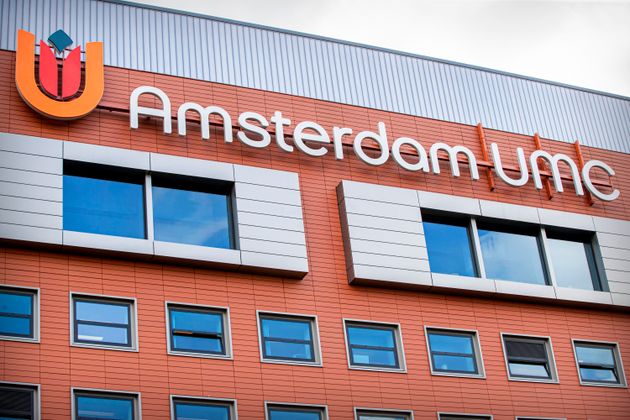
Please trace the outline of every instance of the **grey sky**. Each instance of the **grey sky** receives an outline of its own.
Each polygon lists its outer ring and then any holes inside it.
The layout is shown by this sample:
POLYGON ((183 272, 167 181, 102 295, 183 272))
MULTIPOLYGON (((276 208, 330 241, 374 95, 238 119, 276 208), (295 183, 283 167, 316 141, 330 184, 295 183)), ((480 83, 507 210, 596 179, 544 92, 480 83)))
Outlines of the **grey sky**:
POLYGON ((630 97, 630 0, 604 1, 577 1, 561 0, 549 1, 487 0, 283 0, 135 0, 136 2, 216 16, 325 36, 471 64, 623 95, 630 97))

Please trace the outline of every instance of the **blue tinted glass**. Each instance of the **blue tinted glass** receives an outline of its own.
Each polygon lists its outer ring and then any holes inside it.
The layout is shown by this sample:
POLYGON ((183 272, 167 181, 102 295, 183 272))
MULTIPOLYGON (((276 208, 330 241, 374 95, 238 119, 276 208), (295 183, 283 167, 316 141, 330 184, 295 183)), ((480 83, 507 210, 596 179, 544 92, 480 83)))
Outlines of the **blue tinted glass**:
POLYGON ((386 366, 391 367, 397 367, 398 365, 396 358, 396 352, 393 350, 381 350, 361 348, 351 347, 352 362, 353 364, 386 366))
POLYGON ((194 337, 183 335, 173 335, 173 349, 175 350, 219 353, 223 353, 222 339, 194 337))
POLYGON ((430 268, 432 272, 475 277, 476 275, 467 227, 441 223, 427 222, 423 222, 424 232, 427 244, 430 268))
POLYGON ((594 364, 611 367, 615 367, 615 361, 613 351, 613 349, 609 347, 597 347, 581 346, 577 345, 576 350, 579 364, 594 364))
POLYGON ((226 195, 203 192, 181 190, 154 186, 153 191, 155 239, 159 241, 176 242, 211 247, 230 248, 231 227, 230 229, 228 199, 226 195))
POLYGON ((354 326, 348 326, 347 329, 349 343, 352 345, 359 345, 395 348, 395 340, 394 331, 390 329, 384 329, 354 326))
POLYGON ((104 419, 113 420, 131 420, 134 418, 133 413, 133 401, 130 399, 125 399, 102 397, 82 396, 78 396, 76 400, 77 402, 77 413, 79 419, 96 419, 100 420, 104 419))
POLYGON ((579 289, 594 290, 591 267, 589 261, 590 245, 580 242, 548 238, 548 243, 556 279, 559 286, 579 289))
POLYGON ((311 340, 311 322, 298 320, 278 319, 261 318, 263 336, 269 338, 280 338, 296 340, 311 340))
POLYGON ((475 361, 472 357, 454 356, 448 355, 434 354, 433 359, 434 369, 442 371, 453 371, 475 373, 476 371, 475 361))
POLYGON ((611 382, 618 383, 618 381, 613 371, 611 370, 603 369, 580 368, 580 374, 583 381, 611 382))
POLYGON ((127 328, 92 325, 79 323, 77 326, 77 339, 81 341, 89 341, 97 343, 112 344, 129 345, 127 328))
POLYGON ((28 315, 32 315, 32 302, 33 296, 29 294, 15 293, 2 291, 0 294, 0 313, 13 314, 28 315))
POLYGON ((538 284, 546 284, 545 276, 536 236, 479 229, 479 236, 485 269, 488 278, 538 284))
POLYGON ((80 301, 76 300, 76 320, 102 322, 120 324, 129 324, 129 305, 123 304, 103 303, 87 301, 80 301))
POLYGON ((473 354, 472 337, 469 336, 441 334, 432 332, 429 336, 430 347, 432 352, 443 352, 456 353, 473 354))
POLYGON ((313 360, 313 358, 310 343, 304 344, 266 340, 264 347, 266 357, 292 359, 309 360, 313 360))
POLYGON ((175 404, 176 408, 176 416, 175 420, 230 420, 230 409, 228 406, 220 405, 185 403, 178 402, 175 404))
POLYGON ((306 411, 292 410, 278 409, 271 408, 269 411, 269 420, 321 420, 321 412, 317 411, 306 411))
POLYGON ((20 318, 9 316, 4 316, 0 315, 0 334, 16 336, 29 337, 32 335, 31 326, 31 318, 20 318))
POLYGON ((174 330, 181 330, 210 333, 222 333, 222 315, 218 313, 199 312, 176 309, 170 309, 171 319, 171 328, 174 330))
POLYGON ((68 230, 91 233, 138 238, 145 238, 145 233, 143 185, 123 182, 64 175, 63 180, 63 217, 64 229, 68 230))
POLYGON ((512 376, 530 377, 549 378, 551 377, 544 365, 534 364, 528 364, 522 363, 510 362, 509 365, 510 372, 512 376))

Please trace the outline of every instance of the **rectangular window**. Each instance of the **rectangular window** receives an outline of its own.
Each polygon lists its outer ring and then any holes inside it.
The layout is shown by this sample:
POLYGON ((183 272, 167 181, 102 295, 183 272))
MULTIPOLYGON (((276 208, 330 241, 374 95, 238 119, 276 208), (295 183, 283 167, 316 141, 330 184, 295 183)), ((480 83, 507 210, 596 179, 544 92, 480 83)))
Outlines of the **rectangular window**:
POLYGON ((37 292, 27 289, 7 287, 0 287, 0 338, 17 339, 28 339, 37 340, 37 334, 36 315, 37 307, 36 303, 37 297, 37 292))
POLYGON ((396 325, 359 321, 344 321, 345 325, 347 344, 349 355, 349 361, 351 367, 384 369, 389 370, 404 370, 404 361, 399 327, 396 325))
POLYGON ((395 411, 368 410, 360 409, 356 411, 356 420, 412 420, 411 412, 395 411))
POLYGON ((287 405, 272 404, 267 406, 267 414, 268 420, 325 420, 327 419, 325 407, 318 407, 295 405, 297 406, 287 405))
POLYGON ((37 394, 37 387, 33 386, 6 384, 0 384, 0 419, 5 420, 34 420, 38 419, 37 394))
POLYGON ((508 370, 508 375, 510 379, 539 381, 556 382, 557 378, 550 340, 546 338, 502 335, 503 341, 504 349, 508 370))
POLYGON ((482 362, 480 352, 480 348, 476 332, 468 331, 461 331, 446 329, 427 328, 426 331, 432 370, 433 374, 450 374, 466 376, 475 376, 479 377, 483 376, 482 362))
POLYGON ((574 349, 581 383, 585 385, 618 385, 625 386, 625 379, 623 371, 623 366, 621 362, 618 346, 612 343, 605 343, 578 341, 574 341, 574 349))
POLYGON ((226 310, 196 306, 190 306, 174 304, 168 304, 169 348, 170 352, 200 355, 217 356, 229 356, 230 354, 226 317, 227 318, 226 310))
POLYGON ((473 249, 469 226, 470 218, 461 218, 423 214, 423 225, 429 260, 430 268, 432 272, 454 275, 476 277, 478 273, 474 258, 473 249))
POLYGON ((267 313, 259 313, 259 319, 261 344, 263 360, 268 361, 273 361, 300 362, 312 364, 320 364, 320 359, 316 326, 314 317, 299 316, 267 313))
POLYGON ((101 420, 105 419, 126 420, 134 420, 138 418, 138 407, 137 396, 123 393, 93 392, 83 391, 74 391, 74 420, 101 420))
POLYGON ((571 234, 565 232, 561 233, 547 230, 547 243, 557 286, 580 289, 601 291, 602 287, 594 253, 592 241, 592 236, 587 235, 571 234))
POLYGON ((230 200, 231 184, 170 175, 166 177, 154 175, 152 182, 152 194, 155 240, 221 248, 235 248, 234 243, 230 200))
POLYGON ((65 161, 64 165, 63 188, 63 229, 68 230, 89 233, 136 238, 146 238, 145 217, 144 182, 145 177, 143 172, 127 170, 105 166, 65 161))
POLYGON ((122 300, 114 298, 107 298, 87 296, 72 296, 73 331, 73 344, 85 344, 109 347, 135 348, 135 332, 133 326, 135 318, 134 302, 129 300, 122 300))
POLYGON ((491 420, 493 416, 487 415, 479 415, 457 414, 452 414, 442 413, 440 414, 439 415, 439 420, 491 420))
POLYGON ((216 400, 201 398, 194 398, 178 397, 173 399, 173 420, 231 420, 235 419, 235 414, 234 403, 230 401, 216 400))

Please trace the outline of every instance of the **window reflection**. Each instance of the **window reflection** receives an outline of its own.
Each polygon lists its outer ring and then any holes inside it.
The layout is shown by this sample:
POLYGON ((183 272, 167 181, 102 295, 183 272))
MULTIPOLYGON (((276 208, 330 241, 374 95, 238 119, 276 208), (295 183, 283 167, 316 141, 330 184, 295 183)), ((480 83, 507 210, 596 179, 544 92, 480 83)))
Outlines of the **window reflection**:
POLYGON ((433 370, 439 372, 448 372, 474 374, 478 373, 473 340, 474 334, 449 331, 442 331, 428 330, 429 344, 433 366, 433 370))
POLYGON ((96 395, 76 395, 76 420, 100 420, 104 419, 117 420, 134 420, 134 400, 132 397, 96 395))
POLYGON ((601 286, 599 280, 592 246, 590 242, 564 239, 557 234, 549 233, 548 238, 549 251, 551 258, 557 286, 590 290, 601 290, 601 286))
POLYGON ((347 323, 346 328, 347 336, 351 362, 352 366, 367 366, 391 368, 400 368, 395 327, 365 324, 347 323))
POLYGON ((130 318, 131 304, 105 300, 100 301, 96 300, 79 298, 74 298, 74 342, 130 347, 132 346, 131 339, 131 331, 130 318))
POLYGON ((317 409, 298 408, 280 407, 270 407, 268 410, 269 420, 323 420, 323 410, 317 409))
POLYGON ((471 248, 471 243, 468 226, 468 219, 459 219, 442 217, 431 215, 423 215, 423 225, 425 237, 427 244, 430 268, 432 272, 474 277, 477 276, 476 269, 471 248))
POLYGON ((231 406, 226 404, 186 401, 174 401, 175 420, 230 420, 231 406))
POLYGON ((262 344, 264 358, 282 360, 289 360, 315 362, 314 346, 312 330, 313 323, 311 319, 303 319, 292 317, 284 317, 277 315, 264 315, 260 317, 262 344))
POLYGON ((169 307, 171 342, 171 346, 172 350, 198 353, 219 354, 226 354, 225 337, 223 330, 223 313, 199 308, 169 307))

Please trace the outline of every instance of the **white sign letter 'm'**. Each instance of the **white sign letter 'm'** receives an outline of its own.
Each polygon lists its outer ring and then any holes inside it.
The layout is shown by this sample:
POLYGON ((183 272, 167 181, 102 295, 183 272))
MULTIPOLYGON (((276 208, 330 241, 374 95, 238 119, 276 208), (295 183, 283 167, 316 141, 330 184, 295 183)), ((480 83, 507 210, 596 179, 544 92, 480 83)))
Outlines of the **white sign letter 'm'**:
POLYGON ((159 117, 163 117, 163 129, 164 133, 169 134, 172 132, 171 109, 171 103, 169 97, 163 91, 158 88, 149 86, 140 86, 133 91, 130 97, 130 125, 132 129, 138 129, 138 116, 143 115, 159 117), (157 97, 162 103, 162 108, 152 108, 141 106, 138 103, 140 96, 145 94, 152 95, 153 97, 157 97))

